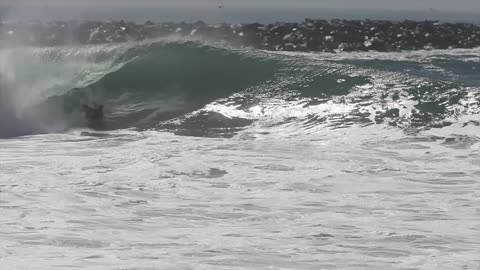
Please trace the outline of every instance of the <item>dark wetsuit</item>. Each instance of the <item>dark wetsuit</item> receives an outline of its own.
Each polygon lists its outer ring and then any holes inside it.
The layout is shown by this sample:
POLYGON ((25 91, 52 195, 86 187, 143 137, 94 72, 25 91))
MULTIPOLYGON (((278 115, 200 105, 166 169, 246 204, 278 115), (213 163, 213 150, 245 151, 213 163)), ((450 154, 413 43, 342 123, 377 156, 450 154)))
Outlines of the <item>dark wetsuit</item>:
POLYGON ((94 129, 104 129, 104 124, 103 120, 104 116, 103 109, 103 105, 94 105, 94 107, 91 107, 87 105, 83 105, 84 116, 87 123, 87 126, 94 129))

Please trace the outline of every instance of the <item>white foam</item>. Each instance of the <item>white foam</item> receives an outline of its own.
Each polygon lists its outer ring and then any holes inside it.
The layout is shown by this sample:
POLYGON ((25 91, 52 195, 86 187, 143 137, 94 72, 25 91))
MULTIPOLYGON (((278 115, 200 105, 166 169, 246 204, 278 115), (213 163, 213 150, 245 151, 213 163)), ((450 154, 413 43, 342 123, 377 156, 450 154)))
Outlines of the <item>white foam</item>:
MULTIPOLYGON (((476 203, 479 193, 477 148, 453 149, 438 142, 416 141, 395 129, 387 129, 371 126, 366 128, 345 130, 328 130, 315 136, 283 138, 269 135, 268 140, 252 140, 245 137, 227 140, 176 136, 151 131, 123 136, 95 138, 72 135, 44 135, 0 141, 0 204, 2 208, 0 219, 0 266, 6 265, 13 269, 28 268, 33 265, 42 269, 63 267, 88 269, 143 268, 247 269, 258 268, 320 269, 332 265, 341 269, 376 268, 389 269, 394 261, 399 268, 434 269, 477 268, 478 239, 476 203)), ((281 133, 281 128, 269 131, 281 133)))
POLYGON ((336 51, 336 54, 328 53, 316 53, 294 52, 273 52, 271 53, 295 56, 300 56, 318 60, 379 60, 402 61, 421 62, 430 61, 431 59, 457 56, 456 60, 479 63, 480 61, 480 47, 476 48, 470 49, 457 49, 435 50, 404 51, 400 52, 378 52, 374 51, 362 52, 350 52, 336 51))

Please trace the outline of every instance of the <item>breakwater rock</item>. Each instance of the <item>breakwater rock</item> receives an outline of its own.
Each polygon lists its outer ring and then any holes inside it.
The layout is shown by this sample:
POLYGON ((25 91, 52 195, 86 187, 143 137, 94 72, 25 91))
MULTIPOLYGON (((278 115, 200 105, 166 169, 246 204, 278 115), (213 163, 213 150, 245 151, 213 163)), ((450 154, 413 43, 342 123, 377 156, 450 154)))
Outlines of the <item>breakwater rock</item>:
POLYGON ((97 22, 8 23, 0 23, 0 41, 3 47, 17 44, 37 46, 56 46, 74 44, 91 44, 114 43, 133 41, 138 41, 175 35, 190 38, 200 38, 216 41, 226 42, 234 46, 245 46, 268 50, 281 51, 327 52, 346 51, 393 51, 461 48, 471 48, 480 46, 480 26, 468 23, 442 23, 434 21, 399 21, 347 20, 317 20, 307 19, 302 23, 246 24, 231 24, 209 25, 200 21, 193 23, 155 23, 148 21, 143 24, 121 21, 97 22))

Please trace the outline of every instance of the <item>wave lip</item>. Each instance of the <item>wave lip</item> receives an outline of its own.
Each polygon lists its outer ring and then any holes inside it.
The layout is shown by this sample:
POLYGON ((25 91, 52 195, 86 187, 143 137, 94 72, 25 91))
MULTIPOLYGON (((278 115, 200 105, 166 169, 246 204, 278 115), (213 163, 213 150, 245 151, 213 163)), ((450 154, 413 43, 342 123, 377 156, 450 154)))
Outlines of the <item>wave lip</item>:
POLYGON ((87 44, 114 43, 152 39, 174 35, 184 37, 227 42, 232 45, 245 46, 274 51, 319 51, 324 52, 347 51, 384 51, 421 50, 459 48, 472 48, 480 46, 480 26, 469 23, 442 23, 435 21, 410 21, 334 20, 330 21, 306 19, 303 23, 277 23, 265 25, 257 23, 247 24, 234 24, 208 25, 200 21, 193 23, 154 23, 149 21, 144 24, 123 21, 105 22, 82 22, 30 23, 5 23, 0 26, 0 40, 5 44, 27 44, 37 46, 55 46, 71 44, 87 44))

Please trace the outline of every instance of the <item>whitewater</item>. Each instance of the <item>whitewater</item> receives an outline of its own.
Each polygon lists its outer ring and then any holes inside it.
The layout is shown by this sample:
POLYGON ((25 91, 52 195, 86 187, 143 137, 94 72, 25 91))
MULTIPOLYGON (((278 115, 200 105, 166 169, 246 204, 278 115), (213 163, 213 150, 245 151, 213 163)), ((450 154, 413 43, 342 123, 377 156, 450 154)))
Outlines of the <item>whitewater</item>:
POLYGON ((1 48, 0 57, 0 269, 480 269, 480 136, 479 104, 480 88, 480 49, 462 49, 388 53, 360 52, 318 53, 270 52, 248 48, 236 48, 203 40, 186 40, 173 37, 166 39, 103 45, 1 48), (105 104, 106 130, 92 130, 86 127, 79 106, 94 102, 105 104))

